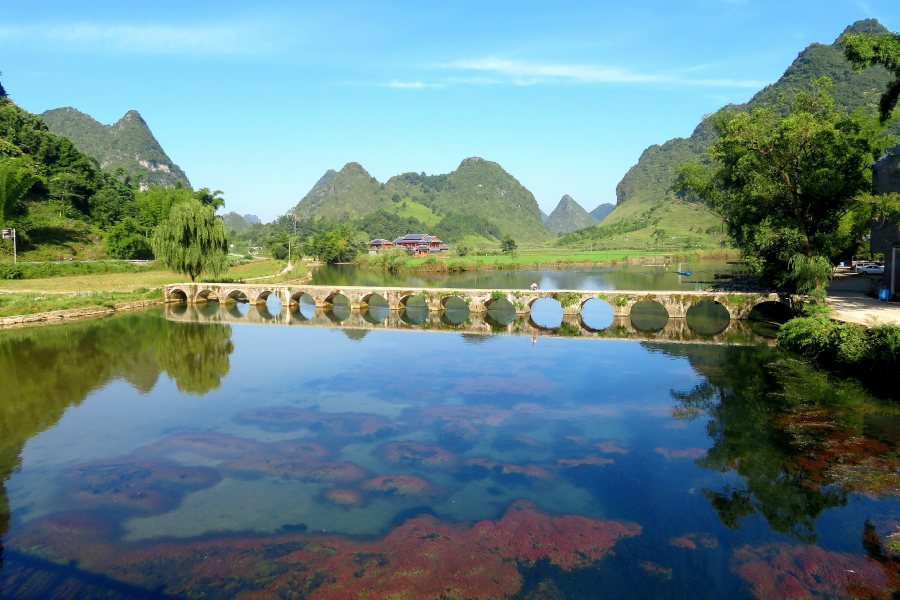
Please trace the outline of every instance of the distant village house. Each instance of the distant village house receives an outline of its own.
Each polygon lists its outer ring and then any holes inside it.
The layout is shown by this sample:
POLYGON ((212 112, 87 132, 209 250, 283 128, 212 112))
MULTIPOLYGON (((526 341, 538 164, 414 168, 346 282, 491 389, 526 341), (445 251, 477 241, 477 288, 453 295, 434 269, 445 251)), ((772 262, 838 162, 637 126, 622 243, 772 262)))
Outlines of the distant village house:
POLYGON ((449 246, 444 243, 438 237, 425 234, 408 234, 391 241, 379 238, 374 239, 368 242, 369 253, 375 253, 380 250, 385 250, 395 248, 401 248, 411 253, 415 256, 424 256, 436 254, 446 254, 449 250, 449 246))

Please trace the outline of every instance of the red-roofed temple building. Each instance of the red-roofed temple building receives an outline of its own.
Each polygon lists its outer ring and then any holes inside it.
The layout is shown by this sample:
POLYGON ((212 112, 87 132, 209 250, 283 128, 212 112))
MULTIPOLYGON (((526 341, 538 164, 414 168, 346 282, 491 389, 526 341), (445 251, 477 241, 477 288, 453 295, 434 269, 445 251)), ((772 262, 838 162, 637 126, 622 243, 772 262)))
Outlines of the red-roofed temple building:
POLYGON ((408 234, 402 237, 399 237, 391 242, 380 238, 372 240, 368 244, 370 252, 386 249, 397 248, 402 248, 412 253, 416 256, 426 256, 430 254, 441 254, 449 251, 449 246, 444 243, 438 237, 425 234, 408 234))

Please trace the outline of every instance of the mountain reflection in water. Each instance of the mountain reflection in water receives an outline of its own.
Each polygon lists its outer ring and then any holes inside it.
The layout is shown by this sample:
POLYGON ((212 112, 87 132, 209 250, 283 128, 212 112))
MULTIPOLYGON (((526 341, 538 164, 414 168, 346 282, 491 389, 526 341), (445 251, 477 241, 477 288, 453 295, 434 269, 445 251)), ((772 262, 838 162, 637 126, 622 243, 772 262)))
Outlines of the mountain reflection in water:
POLYGON ((432 315, 414 307, 400 314, 377 308, 367 311, 181 305, 70 325, 0 332, 0 475, 4 485, 0 510, 0 598, 411 598, 585 598, 603 592, 616 598, 890 598, 900 583, 900 563, 887 545, 900 527, 900 410, 849 381, 839 380, 781 352, 746 323, 722 323, 711 310, 688 320, 658 320, 653 314, 596 328, 568 316, 548 329, 540 313, 531 319, 498 313, 481 318, 459 309, 432 315))

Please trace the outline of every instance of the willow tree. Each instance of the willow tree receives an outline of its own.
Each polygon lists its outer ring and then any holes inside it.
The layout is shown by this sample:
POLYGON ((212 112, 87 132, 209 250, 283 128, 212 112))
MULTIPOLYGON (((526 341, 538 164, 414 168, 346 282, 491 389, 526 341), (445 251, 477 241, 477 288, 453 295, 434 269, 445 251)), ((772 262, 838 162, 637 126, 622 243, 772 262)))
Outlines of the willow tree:
POLYGON ((227 238, 223 221, 216 218, 212 207, 203 205, 198 200, 192 199, 173 206, 168 217, 155 229, 151 243, 154 255, 172 270, 189 276, 192 282, 202 274, 217 276, 227 271, 229 264, 227 256, 227 238))

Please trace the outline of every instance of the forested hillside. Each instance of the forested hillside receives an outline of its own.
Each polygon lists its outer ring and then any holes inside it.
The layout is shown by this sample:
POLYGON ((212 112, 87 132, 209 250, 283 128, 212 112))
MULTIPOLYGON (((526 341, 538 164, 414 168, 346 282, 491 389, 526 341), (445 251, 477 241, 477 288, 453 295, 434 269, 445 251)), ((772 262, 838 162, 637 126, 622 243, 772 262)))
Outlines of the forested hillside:
POLYGON ((550 214, 544 225, 552 233, 558 235, 567 233, 593 225, 597 225, 600 222, 592 216, 572 198, 567 193, 561 199, 557 206, 550 214))
POLYGON ((46 111, 40 115, 50 131, 71 141, 79 151, 97 159, 102 170, 114 174, 118 168, 122 168, 133 177, 142 176, 143 187, 153 184, 171 187, 178 181, 190 185, 187 176, 166 154, 139 113, 134 110, 128 111, 115 125, 103 125, 90 116, 71 107, 66 107, 46 111))
POLYGON ((540 210, 532 194, 498 164, 479 158, 467 158, 453 173, 433 176, 411 173, 394 176, 384 183, 379 182, 357 163, 348 163, 338 172, 328 171, 292 211, 299 217, 352 222, 380 210, 406 218, 416 218, 426 227, 450 241, 467 236, 476 236, 492 239, 508 234, 523 241, 541 241, 549 237, 542 223, 540 210))
MULTIPOLYGON (((18 251, 30 260, 56 260, 68 258, 150 258, 149 237, 155 227, 168 216, 171 206, 192 197, 217 208, 224 203, 219 193, 204 189, 196 191, 178 182, 170 189, 152 184, 148 190, 140 191, 136 180, 122 168, 112 173, 104 172, 96 159, 79 151, 69 139, 53 134, 40 117, 24 110, 7 98, 0 96, 0 225, 17 229, 18 251)), ((10 249, 4 245, 1 252, 8 253, 10 249)))
MULTIPOLYGON (((644 151, 637 164, 628 171, 616 188, 617 202, 616 208, 591 237, 607 237, 629 231, 633 239, 649 238, 658 227, 666 227, 670 233, 683 237, 693 236, 698 239, 717 236, 717 222, 702 205, 695 204, 689 195, 670 191, 676 179, 676 168, 685 163, 706 160, 706 151, 714 142, 715 134, 707 124, 700 123, 689 138, 676 138, 661 145, 652 145, 644 151), (683 230, 690 223, 697 233, 683 230), (661 223, 656 218, 661 214, 666 214, 661 223)), ((747 111, 760 107, 774 107, 780 94, 792 95, 796 89, 809 90, 811 81, 824 76, 832 77, 835 86, 829 91, 837 107, 850 111, 862 107, 873 112, 877 109, 878 100, 893 77, 883 68, 875 67, 856 73, 844 57, 842 48, 836 42, 832 44, 813 43, 803 50, 778 81, 760 91, 747 104, 726 106, 723 110, 747 111)), ((888 32, 876 19, 859 21, 847 28, 847 32, 888 32)), ((895 122, 890 129, 895 134, 900 133, 900 122, 895 122)))

